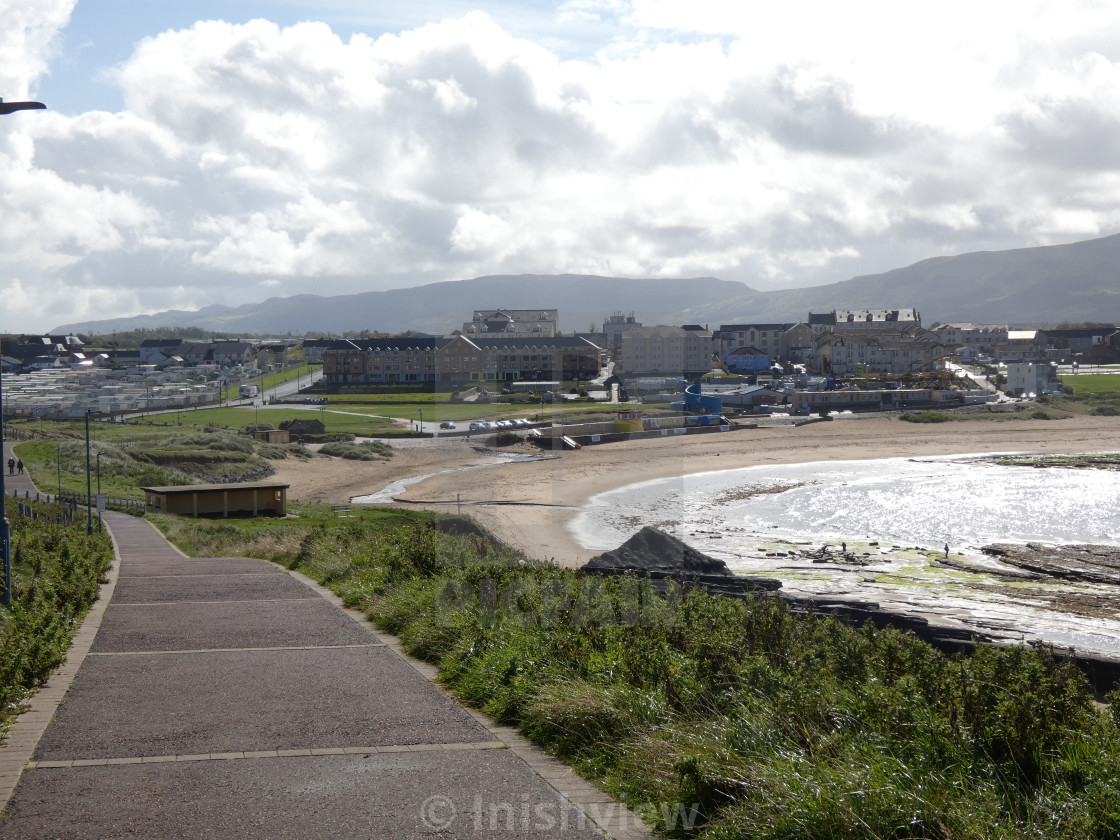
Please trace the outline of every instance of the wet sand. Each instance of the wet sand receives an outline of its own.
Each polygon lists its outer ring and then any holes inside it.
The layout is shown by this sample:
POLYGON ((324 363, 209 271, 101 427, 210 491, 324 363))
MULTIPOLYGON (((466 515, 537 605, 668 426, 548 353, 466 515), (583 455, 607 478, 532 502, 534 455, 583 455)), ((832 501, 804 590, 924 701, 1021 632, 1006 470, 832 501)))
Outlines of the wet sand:
MULTIPOLYGON (((409 486, 398 498, 399 505, 468 514, 504 541, 531 556, 569 566, 580 566, 595 553, 581 548, 566 528, 577 509, 593 495, 642 481, 757 465, 1002 452, 1065 453, 1120 451, 1120 418, 1088 417, 1056 421, 1023 420, 908 424, 892 418, 876 417, 867 419, 841 419, 798 427, 785 426, 709 434, 658 437, 590 447, 560 454, 556 459, 500 465, 435 476, 409 486)), ((494 461, 495 455, 478 449, 479 440, 459 438, 401 442, 391 461, 357 462, 323 458, 305 462, 276 462, 277 479, 290 483, 290 498, 338 504, 383 489, 390 481, 494 461)), ((508 455, 540 453, 527 445, 501 451, 508 455)))

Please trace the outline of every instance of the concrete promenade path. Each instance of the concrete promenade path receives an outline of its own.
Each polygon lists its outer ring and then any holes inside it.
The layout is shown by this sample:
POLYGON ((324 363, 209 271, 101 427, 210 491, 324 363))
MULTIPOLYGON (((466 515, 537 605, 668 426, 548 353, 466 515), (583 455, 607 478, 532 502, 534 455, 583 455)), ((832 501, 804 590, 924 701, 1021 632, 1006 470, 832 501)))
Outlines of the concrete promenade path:
POLYGON ((334 838, 625 838, 651 836, 636 816, 508 730, 457 704, 433 682, 434 669, 404 656, 395 638, 379 633, 317 584, 266 562, 241 558, 187 559, 144 519, 108 512, 104 520, 116 543, 118 560, 67 661, 0 747, 0 808, 9 789, 16 787, 0 820, 0 838, 334 838))

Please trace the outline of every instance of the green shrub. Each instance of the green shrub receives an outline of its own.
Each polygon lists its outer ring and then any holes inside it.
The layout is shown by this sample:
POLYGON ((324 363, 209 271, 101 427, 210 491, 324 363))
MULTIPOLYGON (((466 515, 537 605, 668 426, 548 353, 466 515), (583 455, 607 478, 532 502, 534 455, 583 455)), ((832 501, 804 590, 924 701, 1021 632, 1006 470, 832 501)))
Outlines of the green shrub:
POLYGON ((37 520, 16 516, 17 509, 13 503, 10 507, 12 551, 12 606, 8 609, 0 608, 0 729, 18 712, 25 697, 46 679, 63 660, 73 634, 85 613, 97 597, 99 583, 114 559, 108 534, 85 534, 85 521, 65 525, 47 520, 62 513, 58 505, 35 505, 37 520))
POLYGON ((367 461, 378 460, 386 460, 392 457, 393 451, 389 445, 379 441, 370 441, 361 443, 345 442, 337 442, 324 444, 319 450, 320 454, 347 459, 367 461))
POLYGON ((935 411, 920 411, 900 414, 898 419, 906 422, 915 423, 939 423, 951 421, 953 418, 947 413, 935 411))

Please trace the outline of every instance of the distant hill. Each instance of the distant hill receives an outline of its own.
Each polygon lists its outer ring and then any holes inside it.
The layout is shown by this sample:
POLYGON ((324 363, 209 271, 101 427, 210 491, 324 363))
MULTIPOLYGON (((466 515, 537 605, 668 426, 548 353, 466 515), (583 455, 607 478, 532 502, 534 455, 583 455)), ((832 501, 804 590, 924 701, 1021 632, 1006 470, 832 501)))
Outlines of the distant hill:
POLYGON ((1070 244, 932 258, 904 268, 816 287, 770 292, 750 292, 714 307, 699 305, 688 313, 693 320, 711 319, 717 312, 754 313, 748 320, 763 321, 803 320, 808 311, 825 312, 837 308, 916 307, 927 326, 938 320, 1035 325, 1090 321, 1120 323, 1120 235, 1070 244))
POLYGON ((203 326, 209 330, 235 333, 300 334, 308 331, 333 332, 369 330, 397 332, 409 329, 443 335, 463 326, 477 308, 558 309, 561 330, 586 332, 594 322, 600 330, 605 316, 616 311, 637 312, 650 323, 675 323, 680 313, 698 302, 711 304, 752 291, 745 284, 711 278, 675 279, 671 280, 611 278, 583 275, 502 275, 430 284, 413 288, 335 296, 299 295, 232 307, 214 305, 193 312, 177 310, 125 318, 69 324, 54 331, 104 334, 143 327, 178 326, 203 326))
POLYGON ((235 307, 211 306, 193 312, 177 310, 126 318, 61 325, 50 332, 108 333, 144 327, 199 326, 208 330, 270 334, 364 330, 395 332, 411 329, 441 335, 462 326, 476 308, 558 308, 563 331, 585 331, 615 311, 633 312, 642 323, 700 323, 715 328, 721 323, 799 321, 811 311, 824 312, 835 308, 916 307, 927 325, 937 321, 970 321, 979 323, 1044 324, 1091 321, 1120 322, 1120 234, 1071 244, 932 258, 904 268, 811 288, 761 292, 741 283, 708 278, 674 279, 637 279, 574 275, 502 275, 431 284, 414 288, 336 296, 299 295, 235 307))

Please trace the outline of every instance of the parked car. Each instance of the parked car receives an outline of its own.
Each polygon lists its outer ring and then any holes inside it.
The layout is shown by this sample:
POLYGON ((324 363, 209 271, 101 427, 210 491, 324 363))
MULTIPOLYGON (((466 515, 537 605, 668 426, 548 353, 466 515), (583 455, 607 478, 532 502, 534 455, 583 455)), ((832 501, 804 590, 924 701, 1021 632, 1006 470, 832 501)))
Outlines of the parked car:
POLYGON ((439 429, 452 430, 456 429, 456 426, 453 422, 447 421, 440 423, 439 429))

